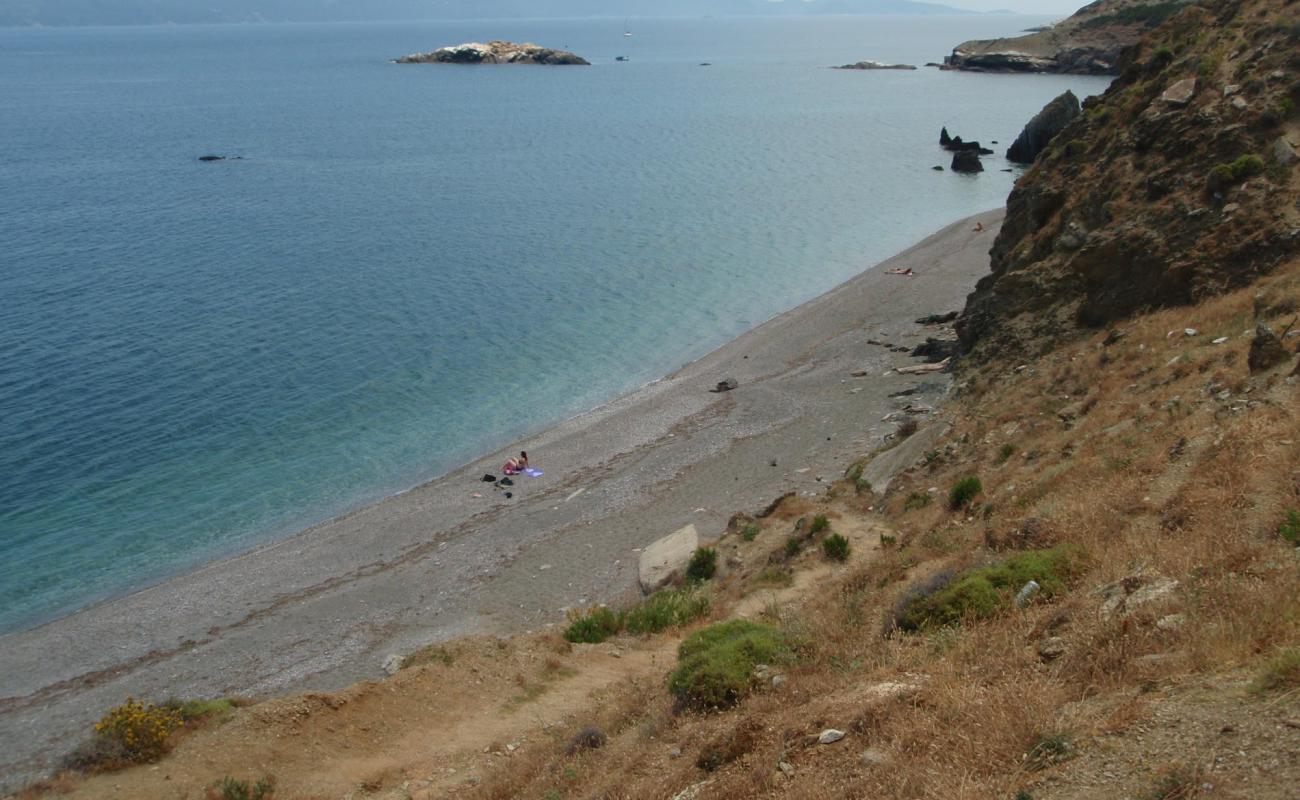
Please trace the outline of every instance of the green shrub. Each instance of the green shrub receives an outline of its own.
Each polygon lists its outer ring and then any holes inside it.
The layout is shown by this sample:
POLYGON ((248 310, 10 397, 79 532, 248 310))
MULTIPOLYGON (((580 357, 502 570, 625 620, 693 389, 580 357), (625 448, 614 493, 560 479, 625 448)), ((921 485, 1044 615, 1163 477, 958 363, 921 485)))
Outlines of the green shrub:
POLYGON ((629 632, 640 635, 646 635, 658 633, 669 628, 685 625, 706 615, 710 607, 709 599, 691 588, 671 589, 657 591, 642 603, 626 612, 624 620, 625 627, 629 632))
POLYGON ((757 664, 787 663, 793 659, 793 652, 786 636, 774 627, 739 619, 733 619, 698 631, 683 641, 678 650, 678 665, 669 676, 668 688, 683 706, 698 709, 723 708, 734 704, 750 692, 754 681, 754 669, 757 664))
POLYGON ((1300 512, 1290 509, 1287 513, 1287 519, 1279 526, 1278 533, 1284 540, 1293 545, 1300 546, 1300 512))
POLYGON ((904 511, 917 510, 926 507, 931 504, 933 498, 931 494, 927 492, 911 492, 908 496, 904 504, 904 511))
POLYGON ((1252 684, 1252 690, 1260 694, 1278 691, 1287 691, 1300 687, 1300 648, 1292 648, 1283 651, 1269 661, 1252 684))
POLYGON ((791 559, 798 555, 801 549, 801 542, 799 538, 795 537, 791 537, 787 539, 784 550, 785 558, 791 559))
POLYGON ((694 553, 686 569, 685 575, 688 581, 699 583, 710 579, 716 574, 718 553, 715 549, 707 548, 697 548, 694 553))
POLYGON ((576 643, 599 643, 618 633, 624 625, 624 614, 615 612, 608 608, 603 606, 590 608, 585 614, 579 613, 571 614, 571 621, 564 633, 565 640, 576 643))
POLYGON ((1006 443, 999 449, 996 463, 1001 464, 1005 463, 1015 452, 1015 446, 1010 443, 1006 443))
POLYGON ((1232 172, 1235 180, 1239 182, 1263 173, 1265 166, 1264 162, 1260 157, 1253 155, 1243 155, 1234 160, 1231 165, 1232 172))
POLYGON ((810 535, 815 535, 829 528, 829 521, 827 516, 823 514, 820 514, 815 516, 810 528, 810 535))
POLYGON ((1068 736, 1063 733, 1040 734, 1026 756, 1030 770, 1042 770, 1069 759, 1073 752, 1068 736))
POLYGON ((228 776, 213 787, 214 791, 209 794, 220 800, 272 800, 274 793, 274 781, 270 778, 265 777, 250 785, 249 781, 242 781, 228 776))
POLYGON ((744 541, 749 542, 754 540, 760 532, 760 527, 756 524, 751 523, 745 526, 741 533, 741 537, 744 541))
POLYGON ((850 545, 847 539, 839 534, 833 534, 822 541, 822 548, 827 558, 840 562, 844 562, 848 559, 850 552, 850 545))
POLYGON ((897 545, 897 537, 893 535, 888 535, 881 533, 879 539, 881 548, 890 548, 897 545))
POLYGON ((977 495, 982 491, 982 485, 979 478, 975 476, 970 476, 960 480, 951 488, 949 496, 949 509, 955 511, 962 509, 977 495))
POLYGON ((1021 553, 993 566, 972 570, 944 583, 936 582, 925 591, 910 593, 894 616, 898 627, 906 631, 917 631, 932 627, 959 624, 968 619, 977 619, 991 616, 1009 605, 1015 593, 1031 580, 1036 581, 1041 587, 1040 597, 1050 598, 1062 591, 1069 580, 1080 572, 1082 559, 1076 547, 1067 544, 1048 549, 1021 553))

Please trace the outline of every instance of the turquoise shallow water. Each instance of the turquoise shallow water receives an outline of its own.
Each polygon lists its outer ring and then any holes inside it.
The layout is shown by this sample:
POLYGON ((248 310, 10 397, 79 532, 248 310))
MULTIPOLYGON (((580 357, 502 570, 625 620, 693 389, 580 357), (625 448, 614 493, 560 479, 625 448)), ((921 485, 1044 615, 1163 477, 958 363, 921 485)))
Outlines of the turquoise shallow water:
POLYGON ((923 64, 970 36, 1008 34, 1039 20, 1011 17, 656 21, 623 38, 621 21, 35 30, 0 30, 0 362, 0 632, 25 627, 413 486, 490 449, 654 379, 925 236, 944 223, 1002 203, 1013 180, 996 158, 975 178, 935 172, 938 128, 1006 145, 1040 105, 1068 86, 1083 95, 1105 88, 1102 79, 917 72, 836 72, 824 66, 869 58, 923 64), (596 62, 591 68, 457 68, 391 65, 392 56, 487 37, 524 39, 571 48, 596 62), (242 155, 244 160, 200 165, 198 154, 242 155))

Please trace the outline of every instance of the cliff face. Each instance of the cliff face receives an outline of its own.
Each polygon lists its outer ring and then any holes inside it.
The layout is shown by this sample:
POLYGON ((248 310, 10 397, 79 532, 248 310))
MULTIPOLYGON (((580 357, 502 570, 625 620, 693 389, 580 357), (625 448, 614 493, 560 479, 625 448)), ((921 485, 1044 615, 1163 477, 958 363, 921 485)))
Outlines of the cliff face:
POLYGON ((1050 72, 1080 74, 1111 74, 1116 73, 1123 49, 1136 43, 1142 34, 1178 11, 1192 0, 1096 0, 1048 30, 1011 38, 969 41, 957 46, 944 62, 947 68, 975 71, 1014 72, 1050 72))
POLYGON ((1294 149, 1300 138, 1300 6, 1292 0, 1207 0, 1172 17, 1126 55, 1122 74, 1102 97, 1085 101, 1083 114, 1067 126, 1016 185, 1008 199, 1008 215, 991 251, 991 273, 980 281, 956 327, 973 364, 999 353, 1037 354, 1082 328, 1102 326, 1144 309, 1189 303, 1248 283, 1300 250, 1300 181, 1294 149))

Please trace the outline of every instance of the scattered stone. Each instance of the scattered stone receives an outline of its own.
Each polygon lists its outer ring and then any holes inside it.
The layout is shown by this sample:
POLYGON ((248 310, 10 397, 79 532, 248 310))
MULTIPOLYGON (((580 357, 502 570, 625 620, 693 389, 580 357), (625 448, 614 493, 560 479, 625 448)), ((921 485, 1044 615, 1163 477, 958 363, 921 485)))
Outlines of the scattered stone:
POLYGON ((833 728, 824 730, 818 737, 818 742, 823 745, 831 744, 842 740, 846 734, 842 731, 833 728))
POLYGON ((1240 85, 1234 84, 1228 84, 1230 85, 1225 85, 1222 91, 1225 97, 1229 97, 1240 91, 1240 85))
POLYGON ((1258 322, 1255 331, 1255 335, 1250 347, 1248 357, 1249 372, 1254 373, 1274 368, 1290 358, 1290 354, 1280 340, 1264 322, 1258 322))
POLYGON ((695 800, 703 790, 711 781, 705 780, 690 786, 673 796, 672 800, 695 800))
POLYGON ((1185 336, 1190 337, 1194 337, 1198 335, 1198 330, 1194 328, 1189 328, 1184 329, 1185 336))
POLYGON ((778 674, 772 677, 771 682, 773 688, 778 689, 782 687, 787 681, 786 676, 778 674))
POLYGON ((779 761, 777 767, 787 777, 793 777, 795 771, 793 766, 787 762, 783 761, 779 761))
POLYGON ((1099 613, 1105 618, 1126 617, 1141 606, 1172 599, 1176 590, 1180 584, 1177 580, 1154 573, 1140 573, 1102 587, 1095 592, 1104 599, 1099 613))
POLYGON ((1172 85, 1162 93, 1160 99, 1168 104, 1178 106, 1185 106, 1191 101, 1195 94, 1197 86, 1197 78, 1187 78, 1172 85))
POLYGON ((1041 586, 1034 580, 1030 580, 1020 589, 1015 598, 1015 605, 1019 608, 1024 608, 1041 589, 1041 586))
POLYGON ((1056 636, 1051 636, 1040 641, 1037 648, 1037 652, 1041 660, 1046 661, 1054 660, 1065 654, 1067 650, 1065 641, 1062 637, 1056 636))
POLYGON ((931 364, 922 364, 895 368, 899 374, 924 374, 940 372, 947 368, 951 359, 945 359, 944 361, 931 364))
POLYGON ((1285 137, 1279 137, 1274 143, 1271 150, 1271 157, 1273 162, 1277 165, 1283 167, 1288 167, 1295 163, 1298 157, 1295 149, 1285 137))
POLYGON ((1079 100, 1072 92, 1068 90, 1045 105, 1026 125, 1018 137, 1008 150, 1006 156, 1008 160, 1016 163, 1029 164, 1046 148, 1053 138, 1081 113, 1079 100))
POLYGON ((401 670, 406 659, 402 656, 397 654, 390 654, 382 661, 382 669, 387 675, 392 676, 401 670))
POLYGON ((669 750, 669 758, 674 759, 680 758, 682 755, 682 751, 680 747, 674 747, 669 750))
POLYGON ((715 393, 720 393, 730 391, 738 388, 738 382, 732 378, 728 378, 718 382, 712 391, 715 393))
POLYGON ((1172 631, 1177 630, 1183 627, 1187 619, 1185 614, 1179 613, 1174 613, 1160 618, 1156 623, 1157 628, 1164 631, 1172 631))
POLYGON ((955 339, 942 339, 927 337, 924 343, 914 348, 910 353, 912 357, 925 359, 926 363, 937 363, 951 358, 957 355, 960 347, 959 341, 955 339))
POLYGON ((1225 337, 1220 337, 1212 340, 1212 345, 1221 345, 1229 341, 1229 337, 1223 336, 1225 337))
POLYGON ((1233 108, 1239 111, 1243 111, 1247 109, 1249 103, 1242 96, 1238 95, 1231 99, 1230 104, 1233 108))
POLYGON ((856 369, 849 374, 853 377, 866 377, 870 374, 866 369, 856 369))

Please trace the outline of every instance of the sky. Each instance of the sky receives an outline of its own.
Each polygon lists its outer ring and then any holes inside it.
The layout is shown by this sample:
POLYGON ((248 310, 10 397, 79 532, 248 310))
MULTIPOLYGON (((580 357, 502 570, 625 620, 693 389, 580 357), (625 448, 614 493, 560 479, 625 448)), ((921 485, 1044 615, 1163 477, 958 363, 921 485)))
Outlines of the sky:
POLYGON ((1025 14, 1070 15, 1086 4, 1090 0, 934 0, 938 2, 955 7, 978 11, 1007 10, 1025 14))

